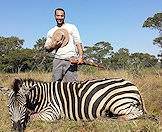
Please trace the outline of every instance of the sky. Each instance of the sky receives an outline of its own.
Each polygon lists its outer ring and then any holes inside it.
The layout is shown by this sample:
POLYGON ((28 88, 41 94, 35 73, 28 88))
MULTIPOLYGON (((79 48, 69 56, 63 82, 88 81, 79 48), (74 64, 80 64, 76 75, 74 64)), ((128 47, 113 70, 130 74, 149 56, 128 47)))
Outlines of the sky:
POLYGON ((149 17, 153 15, 158 12, 162 12, 162 0, 25 0, 1 0, 0 5, 0 36, 6 37, 15 36, 25 40, 23 47, 26 48, 31 48, 35 45, 37 40, 43 37, 46 37, 48 30, 55 26, 56 23, 53 14, 53 10, 58 7, 64 8, 66 12, 66 22, 71 23, 76 25, 80 33, 81 38, 84 46, 91 46, 96 43, 102 41, 109 42, 116 52, 119 48, 127 48, 132 53, 137 52, 148 53, 156 56, 160 50, 159 46, 153 45, 153 39, 159 36, 158 31, 152 29, 146 28, 142 28, 144 21, 149 17))

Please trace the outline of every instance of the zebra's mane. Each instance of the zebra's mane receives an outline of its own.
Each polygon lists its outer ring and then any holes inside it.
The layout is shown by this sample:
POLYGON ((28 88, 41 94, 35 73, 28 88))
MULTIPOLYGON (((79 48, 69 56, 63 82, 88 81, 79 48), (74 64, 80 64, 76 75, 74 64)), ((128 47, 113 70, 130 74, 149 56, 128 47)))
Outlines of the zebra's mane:
MULTIPOLYGON (((22 82, 30 84, 39 83, 48 84, 46 83, 51 83, 53 81, 44 81, 30 78, 25 78, 21 80, 23 81, 22 82)), ((80 82, 72 82, 70 83, 74 83, 81 84, 85 82, 86 81, 82 81, 80 82)), ((65 84, 69 82, 58 81, 56 82, 65 83, 65 84)), ((54 83, 55 83, 55 82, 54 81, 54 83)))

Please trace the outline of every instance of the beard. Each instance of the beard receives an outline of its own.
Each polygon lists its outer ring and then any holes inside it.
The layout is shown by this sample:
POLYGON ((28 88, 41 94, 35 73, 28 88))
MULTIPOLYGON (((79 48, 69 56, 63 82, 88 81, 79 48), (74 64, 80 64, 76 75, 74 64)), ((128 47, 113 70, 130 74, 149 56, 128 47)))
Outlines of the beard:
POLYGON ((57 26, 60 27, 64 24, 64 20, 56 20, 57 22, 57 26))

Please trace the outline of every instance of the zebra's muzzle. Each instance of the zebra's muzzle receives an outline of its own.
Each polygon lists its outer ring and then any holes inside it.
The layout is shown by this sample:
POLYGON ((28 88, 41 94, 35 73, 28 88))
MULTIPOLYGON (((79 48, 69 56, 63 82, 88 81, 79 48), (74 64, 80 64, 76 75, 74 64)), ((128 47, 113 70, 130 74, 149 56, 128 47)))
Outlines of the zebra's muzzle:
POLYGON ((20 121, 20 120, 16 122, 13 122, 13 124, 12 131, 19 132, 23 132, 24 130, 23 126, 20 121))

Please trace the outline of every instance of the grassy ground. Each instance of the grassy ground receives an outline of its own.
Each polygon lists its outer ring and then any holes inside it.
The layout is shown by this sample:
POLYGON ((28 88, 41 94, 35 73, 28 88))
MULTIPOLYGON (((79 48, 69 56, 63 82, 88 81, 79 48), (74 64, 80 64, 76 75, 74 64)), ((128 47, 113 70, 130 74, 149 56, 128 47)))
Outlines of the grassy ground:
MULTIPOLYGON (((29 123, 27 127, 26 132, 66 132, 108 132, 158 132, 162 131, 162 127, 154 122, 148 119, 143 119, 130 121, 126 122, 122 122, 115 120, 97 119, 97 120, 90 122, 78 122, 66 120, 60 120, 56 122, 52 123, 39 121, 33 121, 29 123)), ((138 75, 131 74, 130 72, 124 71, 111 71, 93 70, 92 68, 92 71, 88 72, 85 71, 79 72, 79 80, 84 80, 98 78, 108 78, 119 77, 124 78, 131 81, 136 85, 138 86, 140 91, 141 91, 142 97, 145 103, 145 106, 148 112, 149 113, 158 116, 162 115, 162 75, 162 71, 155 72, 149 70, 145 70, 142 74, 138 75)), ((0 87, 1 85, 6 88, 10 87, 10 85, 14 77, 29 78, 45 81, 50 81, 51 79, 51 74, 49 73, 35 72, 37 73, 31 72, 33 73, 8 74, 0 74, 0 87)), ((0 132, 8 132, 11 130, 11 126, 7 108, 7 95, 0 93, 0 132)), ((162 121, 162 118, 159 119, 162 121)))

